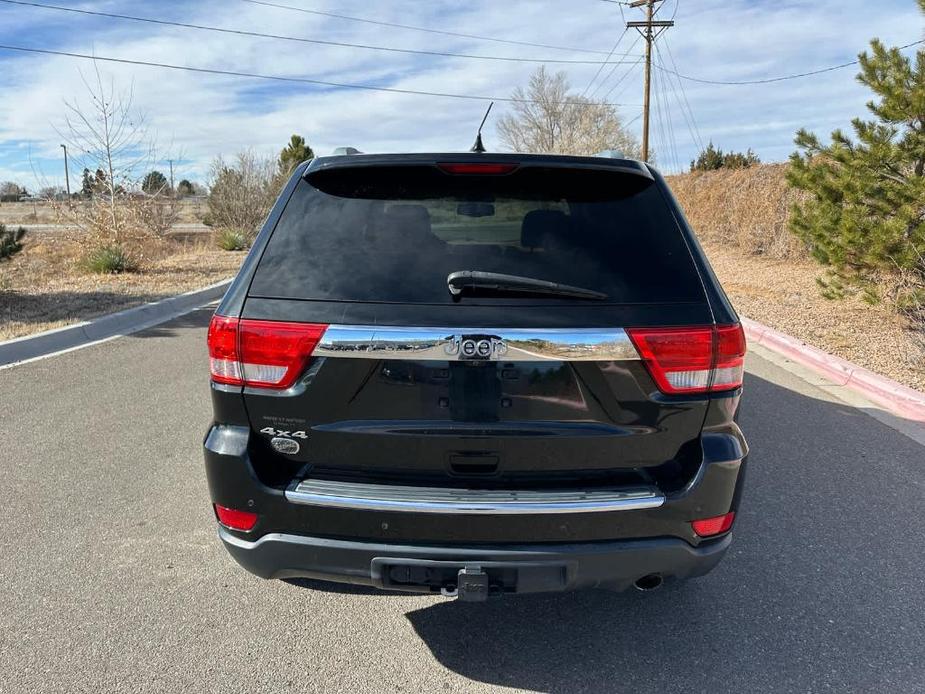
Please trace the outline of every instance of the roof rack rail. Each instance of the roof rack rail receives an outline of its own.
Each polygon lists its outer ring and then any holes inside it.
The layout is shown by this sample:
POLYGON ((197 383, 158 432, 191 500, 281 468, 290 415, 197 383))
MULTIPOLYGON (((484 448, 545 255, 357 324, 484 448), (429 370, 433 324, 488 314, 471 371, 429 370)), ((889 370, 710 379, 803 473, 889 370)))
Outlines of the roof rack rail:
POLYGON ((349 155, 362 154, 361 151, 353 147, 347 146, 342 147, 338 147, 333 150, 333 155, 349 155))
POLYGON ((593 156, 597 157, 617 159, 623 159, 627 158, 625 154, 620 150, 610 149, 599 151, 593 156))

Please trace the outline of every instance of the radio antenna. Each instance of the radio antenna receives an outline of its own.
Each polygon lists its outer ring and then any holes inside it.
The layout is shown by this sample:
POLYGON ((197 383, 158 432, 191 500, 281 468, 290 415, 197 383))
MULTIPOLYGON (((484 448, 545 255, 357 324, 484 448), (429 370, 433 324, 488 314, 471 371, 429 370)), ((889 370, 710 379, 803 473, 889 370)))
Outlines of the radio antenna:
POLYGON ((491 101, 485 113, 477 132, 477 136, 475 142, 469 151, 479 153, 484 153, 486 150, 483 144, 481 136, 481 130, 485 123, 493 105, 493 101, 491 101))

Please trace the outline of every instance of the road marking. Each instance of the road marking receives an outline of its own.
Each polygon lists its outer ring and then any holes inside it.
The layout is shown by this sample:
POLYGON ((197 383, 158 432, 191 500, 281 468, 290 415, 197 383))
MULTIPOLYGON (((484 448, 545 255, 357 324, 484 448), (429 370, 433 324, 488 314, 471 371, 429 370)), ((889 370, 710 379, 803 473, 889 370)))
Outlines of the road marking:
MULTIPOLYGON (((94 341, 84 343, 56 351, 7 364, 0 365, 0 371, 35 362, 72 352, 118 339, 139 332, 150 329, 169 321, 164 321, 158 320, 130 332, 122 333, 105 337, 94 341)), ((168 320, 173 320, 197 311, 206 310, 212 311, 219 302, 215 301, 203 306, 195 307, 168 320)), ((66 328, 71 326, 63 326, 66 328)))

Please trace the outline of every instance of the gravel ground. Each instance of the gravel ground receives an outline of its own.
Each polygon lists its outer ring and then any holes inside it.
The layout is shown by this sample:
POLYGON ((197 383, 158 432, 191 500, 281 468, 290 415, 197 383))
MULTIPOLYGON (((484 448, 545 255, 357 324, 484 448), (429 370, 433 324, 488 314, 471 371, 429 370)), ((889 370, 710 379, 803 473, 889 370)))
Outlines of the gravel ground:
POLYGON ((856 298, 833 301, 822 297, 815 280, 821 273, 820 266, 810 261, 795 259, 777 260, 708 242, 702 242, 711 264, 735 307, 742 315, 794 336, 812 345, 896 380, 909 387, 925 391, 925 352, 920 345, 923 337, 906 328, 900 318, 884 306, 871 306, 856 298))
POLYGON ((58 241, 31 241, 22 252, 0 268, 0 341, 59 327, 200 288, 234 276, 244 257, 245 252, 226 252, 206 243, 172 243, 158 249, 157 257, 144 259, 143 272, 114 275, 97 275, 84 272, 76 267, 74 248, 58 241))

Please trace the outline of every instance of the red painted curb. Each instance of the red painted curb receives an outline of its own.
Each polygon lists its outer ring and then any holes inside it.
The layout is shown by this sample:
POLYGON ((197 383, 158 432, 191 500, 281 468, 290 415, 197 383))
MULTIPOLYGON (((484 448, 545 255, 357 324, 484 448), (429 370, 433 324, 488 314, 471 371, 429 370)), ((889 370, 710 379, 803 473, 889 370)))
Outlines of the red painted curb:
POLYGON ((837 385, 844 386, 860 394, 898 416, 925 424, 925 394, 805 343, 798 339, 746 318, 741 318, 748 342, 761 345, 811 369, 837 385))

